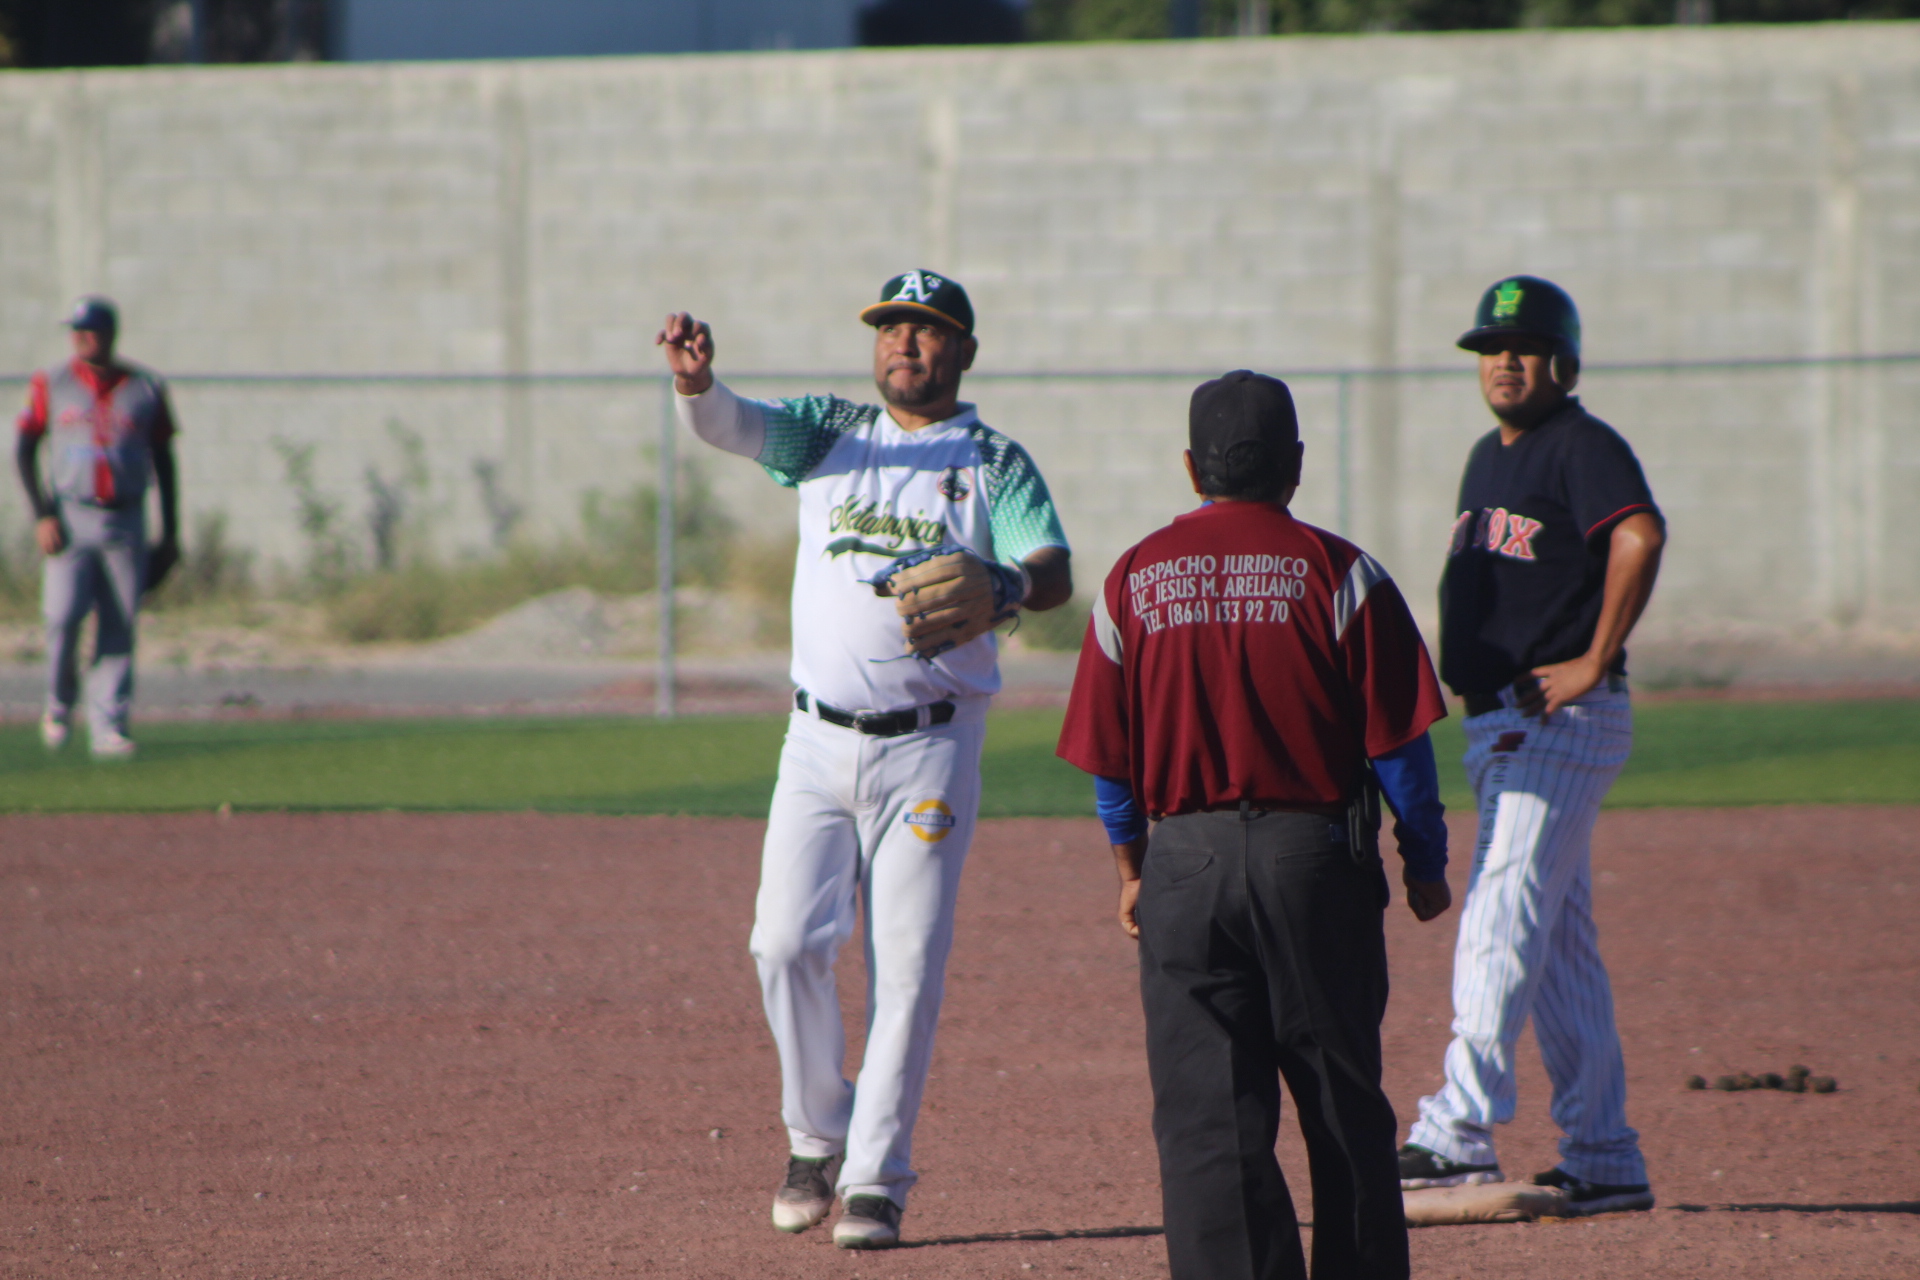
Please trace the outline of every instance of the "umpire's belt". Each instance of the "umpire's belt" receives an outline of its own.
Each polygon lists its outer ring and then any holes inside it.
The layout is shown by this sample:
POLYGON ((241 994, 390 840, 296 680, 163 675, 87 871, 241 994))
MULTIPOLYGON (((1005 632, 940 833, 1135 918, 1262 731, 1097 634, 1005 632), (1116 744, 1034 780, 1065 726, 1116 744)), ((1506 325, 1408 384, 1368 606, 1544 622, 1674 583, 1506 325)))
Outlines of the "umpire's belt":
POLYGON ((815 714, 821 720, 871 736, 888 737, 899 736, 950 722, 955 714, 955 705, 948 700, 892 712, 850 712, 837 708, 811 697, 805 690, 795 689, 794 702, 798 710, 815 714))

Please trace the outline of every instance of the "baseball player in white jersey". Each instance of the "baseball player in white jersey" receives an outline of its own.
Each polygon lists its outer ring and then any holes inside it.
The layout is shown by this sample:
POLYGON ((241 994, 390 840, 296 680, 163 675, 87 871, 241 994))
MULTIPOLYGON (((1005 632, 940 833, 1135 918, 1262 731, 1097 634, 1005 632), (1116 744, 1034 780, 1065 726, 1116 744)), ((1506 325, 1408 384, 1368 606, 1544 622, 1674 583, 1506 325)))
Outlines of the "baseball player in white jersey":
POLYGON ((45 557, 42 596, 51 684, 41 727, 42 740, 51 751, 66 745, 75 703, 80 694, 79 649, 82 624, 89 613, 97 614, 95 656, 86 689, 90 752, 97 759, 130 758, 136 749, 127 732, 132 697, 135 617, 142 593, 155 587, 178 559, 174 421, 163 382, 148 370, 114 358, 118 312, 106 298, 82 298, 69 320, 75 354, 66 364, 34 374, 18 426, 15 464, 35 521, 36 543, 45 557), (144 504, 150 481, 158 484, 162 538, 148 549, 144 504), (42 488, 37 456, 46 441, 48 485, 42 488))
POLYGON ((675 378, 679 417, 707 443, 757 461, 778 483, 798 489, 800 538, 792 598, 794 703, 770 813, 751 943, 780 1065, 791 1158, 771 1212, 777 1229, 801 1232, 827 1216, 837 1190, 844 1202, 833 1240, 846 1249, 892 1246, 915 1174, 909 1161, 912 1132, 928 1073, 962 866, 975 828, 986 709, 1000 682, 993 626, 1022 609, 1052 609, 1072 596, 1068 547, 1044 481, 1027 453, 958 400, 960 380, 976 352, 971 304, 959 284, 928 271, 910 271, 889 281, 861 318, 875 328, 874 377, 885 408, 820 395, 779 401, 744 400, 713 378, 711 329, 681 312, 658 335, 675 378), (852 935, 860 900, 865 900, 869 1030, 857 1081, 844 1078, 845 1040, 833 969, 837 949, 852 935))
POLYGON ((1530 1016, 1552 1086, 1551 1115, 1563 1132, 1558 1165, 1532 1181, 1562 1189, 1575 1214, 1648 1209, 1654 1202, 1636 1132, 1627 1124, 1624 1062, 1592 910, 1589 839, 1602 801, 1632 747, 1624 643, 1652 593, 1665 540, 1664 523, 1629 444, 1570 395, 1579 373, 1580 326, 1573 300, 1547 280, 1516 275, 1488 288, 1460 346, 1479 353, 1482 392, 1499 425, 1475 444, 1465 470, 1441 596, 1441 676, 1465 701, 1466 765, 1478 801, 1478 841, 1457 940, 1453 981, 1454 1020, 1442 1091, 1420 1100, 1420 1115, 1399 1155, 1402 1186, 1411 1188, 1501 1181, 1492 1128, 1513 1118, 1517 1101, 1513 1056, 1530 1016))

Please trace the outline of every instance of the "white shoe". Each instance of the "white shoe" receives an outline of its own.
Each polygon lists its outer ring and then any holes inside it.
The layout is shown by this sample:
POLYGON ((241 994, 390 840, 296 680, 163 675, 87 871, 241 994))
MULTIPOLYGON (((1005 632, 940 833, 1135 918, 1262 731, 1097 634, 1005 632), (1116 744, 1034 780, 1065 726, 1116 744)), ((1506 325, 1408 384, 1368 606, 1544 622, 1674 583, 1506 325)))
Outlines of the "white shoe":
POLYGON ((131 758, 137 754, 137 744, 130 738, 116 731, 110 729, 93 731, 90 736, 90 753, 95 760, 122 760, 131 758))
POLYGON ((51 751, 57 751, 64 747, 69 737, 70 731, 67 721, 58 717, 52 713, 45 713, 40 722, 40 737, 45 747, 51 751))
POLYGON ((902 1211, 889 1197, 874 1195, 856 1195, 847 1199, 842 1218, 836 1223, 833 1233, 834 1244, 843 1249, 864 1250, 889 1248, 899 1244, 899 1227, 902 1211))
POLYGON ((790 1233, 804 1231, 823 1220, 830 1211, 834 1200, 834 1179, 842 1157, 819 1159, 790 1156, 786 1178, 772 1202, 772 1221, 777 1230, 790 1233))

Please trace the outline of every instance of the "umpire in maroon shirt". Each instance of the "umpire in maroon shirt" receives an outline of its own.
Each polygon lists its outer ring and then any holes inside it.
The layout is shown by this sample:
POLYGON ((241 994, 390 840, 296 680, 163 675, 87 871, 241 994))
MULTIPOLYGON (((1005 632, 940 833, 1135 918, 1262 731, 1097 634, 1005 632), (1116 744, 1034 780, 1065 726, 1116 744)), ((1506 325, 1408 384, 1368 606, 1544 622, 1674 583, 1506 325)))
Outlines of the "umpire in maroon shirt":
POLYGON ((1445 711, 1426 648, 1397 588, 1379 563, 1343 539, 1294 519, 1287 507, 1299 483, 1302 454, 1292 397, 1281 381, 1240 370, 1203 385, 1192 395, 1187 470, 1204 503, 1123 554, 1095 603, 1059 747, 1061 757, 1096 776, 1097 803, 1120 869, 1120 925, 1137 940, 1172 1280, 1290 1280, 1308 1275, 1291 1198, 1274 1153, 1284 1077, 1307 1145, 1313 1187, 1315 1280, 1400 1280, 1408 1275, 1408 1250, 1395 1150, 1396 1116, 1381 1088, 1380 1029, 1388 988, 1382 913, 1390 898, 1377 840, 1379 793, 1393 806, 1409 907, 1424 922, 1447 910, 1446 838, 1428 729, 1445 711))

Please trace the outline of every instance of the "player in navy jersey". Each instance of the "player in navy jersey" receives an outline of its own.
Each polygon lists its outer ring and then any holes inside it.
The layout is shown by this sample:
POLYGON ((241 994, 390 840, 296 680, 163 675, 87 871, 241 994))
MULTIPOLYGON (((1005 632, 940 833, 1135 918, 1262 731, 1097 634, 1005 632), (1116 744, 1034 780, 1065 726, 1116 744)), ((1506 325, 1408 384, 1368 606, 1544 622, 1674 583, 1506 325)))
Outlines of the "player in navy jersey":
POLYGON ((1137 939, 1172 1280, 1274 1280, 1307 1276, 1291 1199, 1274 1154, 1282 1076, 1295 1100, 1312 1167, 1315 1277, 1399 1280, 1409 1274, 1404 1212, 1395 1170, 1393 1109, 1381 1089, 1380 1027, 1388 989, 1382 912, 1390 897, 1378 848, 1373 771, 1395 812, 1409 906, 1423 922, 1447 910, 1446 836, 1428 727, 1446 713, 1423 641, 1397 588, 1379 563, 1339 537, 1298 521, 1286 510, 1300 479, 1301 449, 1291 395, 1281 382, 1241 370, 1199 387, 1192 398, 1187 469, 1205 503, 1123 554, 1094 603, 1058 753, 1097 778, 1097 795, 1120 874, 1120 925, 1137 939))
POLYGON ((1559 1165, 1532 1181, 1562 1189, 1577 1214, 1651 1208, 1654 1202, 1636 1132, 1626 1123, 1624 1063, 1591 907, 1590 838, 1601 801, 1625 762, 1632 742, 1624 642, 1651 595, 1664 543, 1664 524, 1632 448, 1570 395, 1579 373, 1580 328, 1573 301, 1548 281, 1516 275, 1488 289, 1461 347, 1479 353, 1483 394, 1499 425, 1474 445, 1465 470, 1441 592, 1441 671, 1466 706, 1467 768, 1478 802, 1479 836, 1457 941, 1453 982, 1454 1023, 1443 1090, 1420 1101, 1420 1116, 1399 1156, 1403 1187, 1413 1188, 1501 1181, 1492 1126, 1512 1120, 1517 1102, 1513 1052, 1530 1017, 1553 1089, 1551 1115, 1563 1131, 1559 1165))

